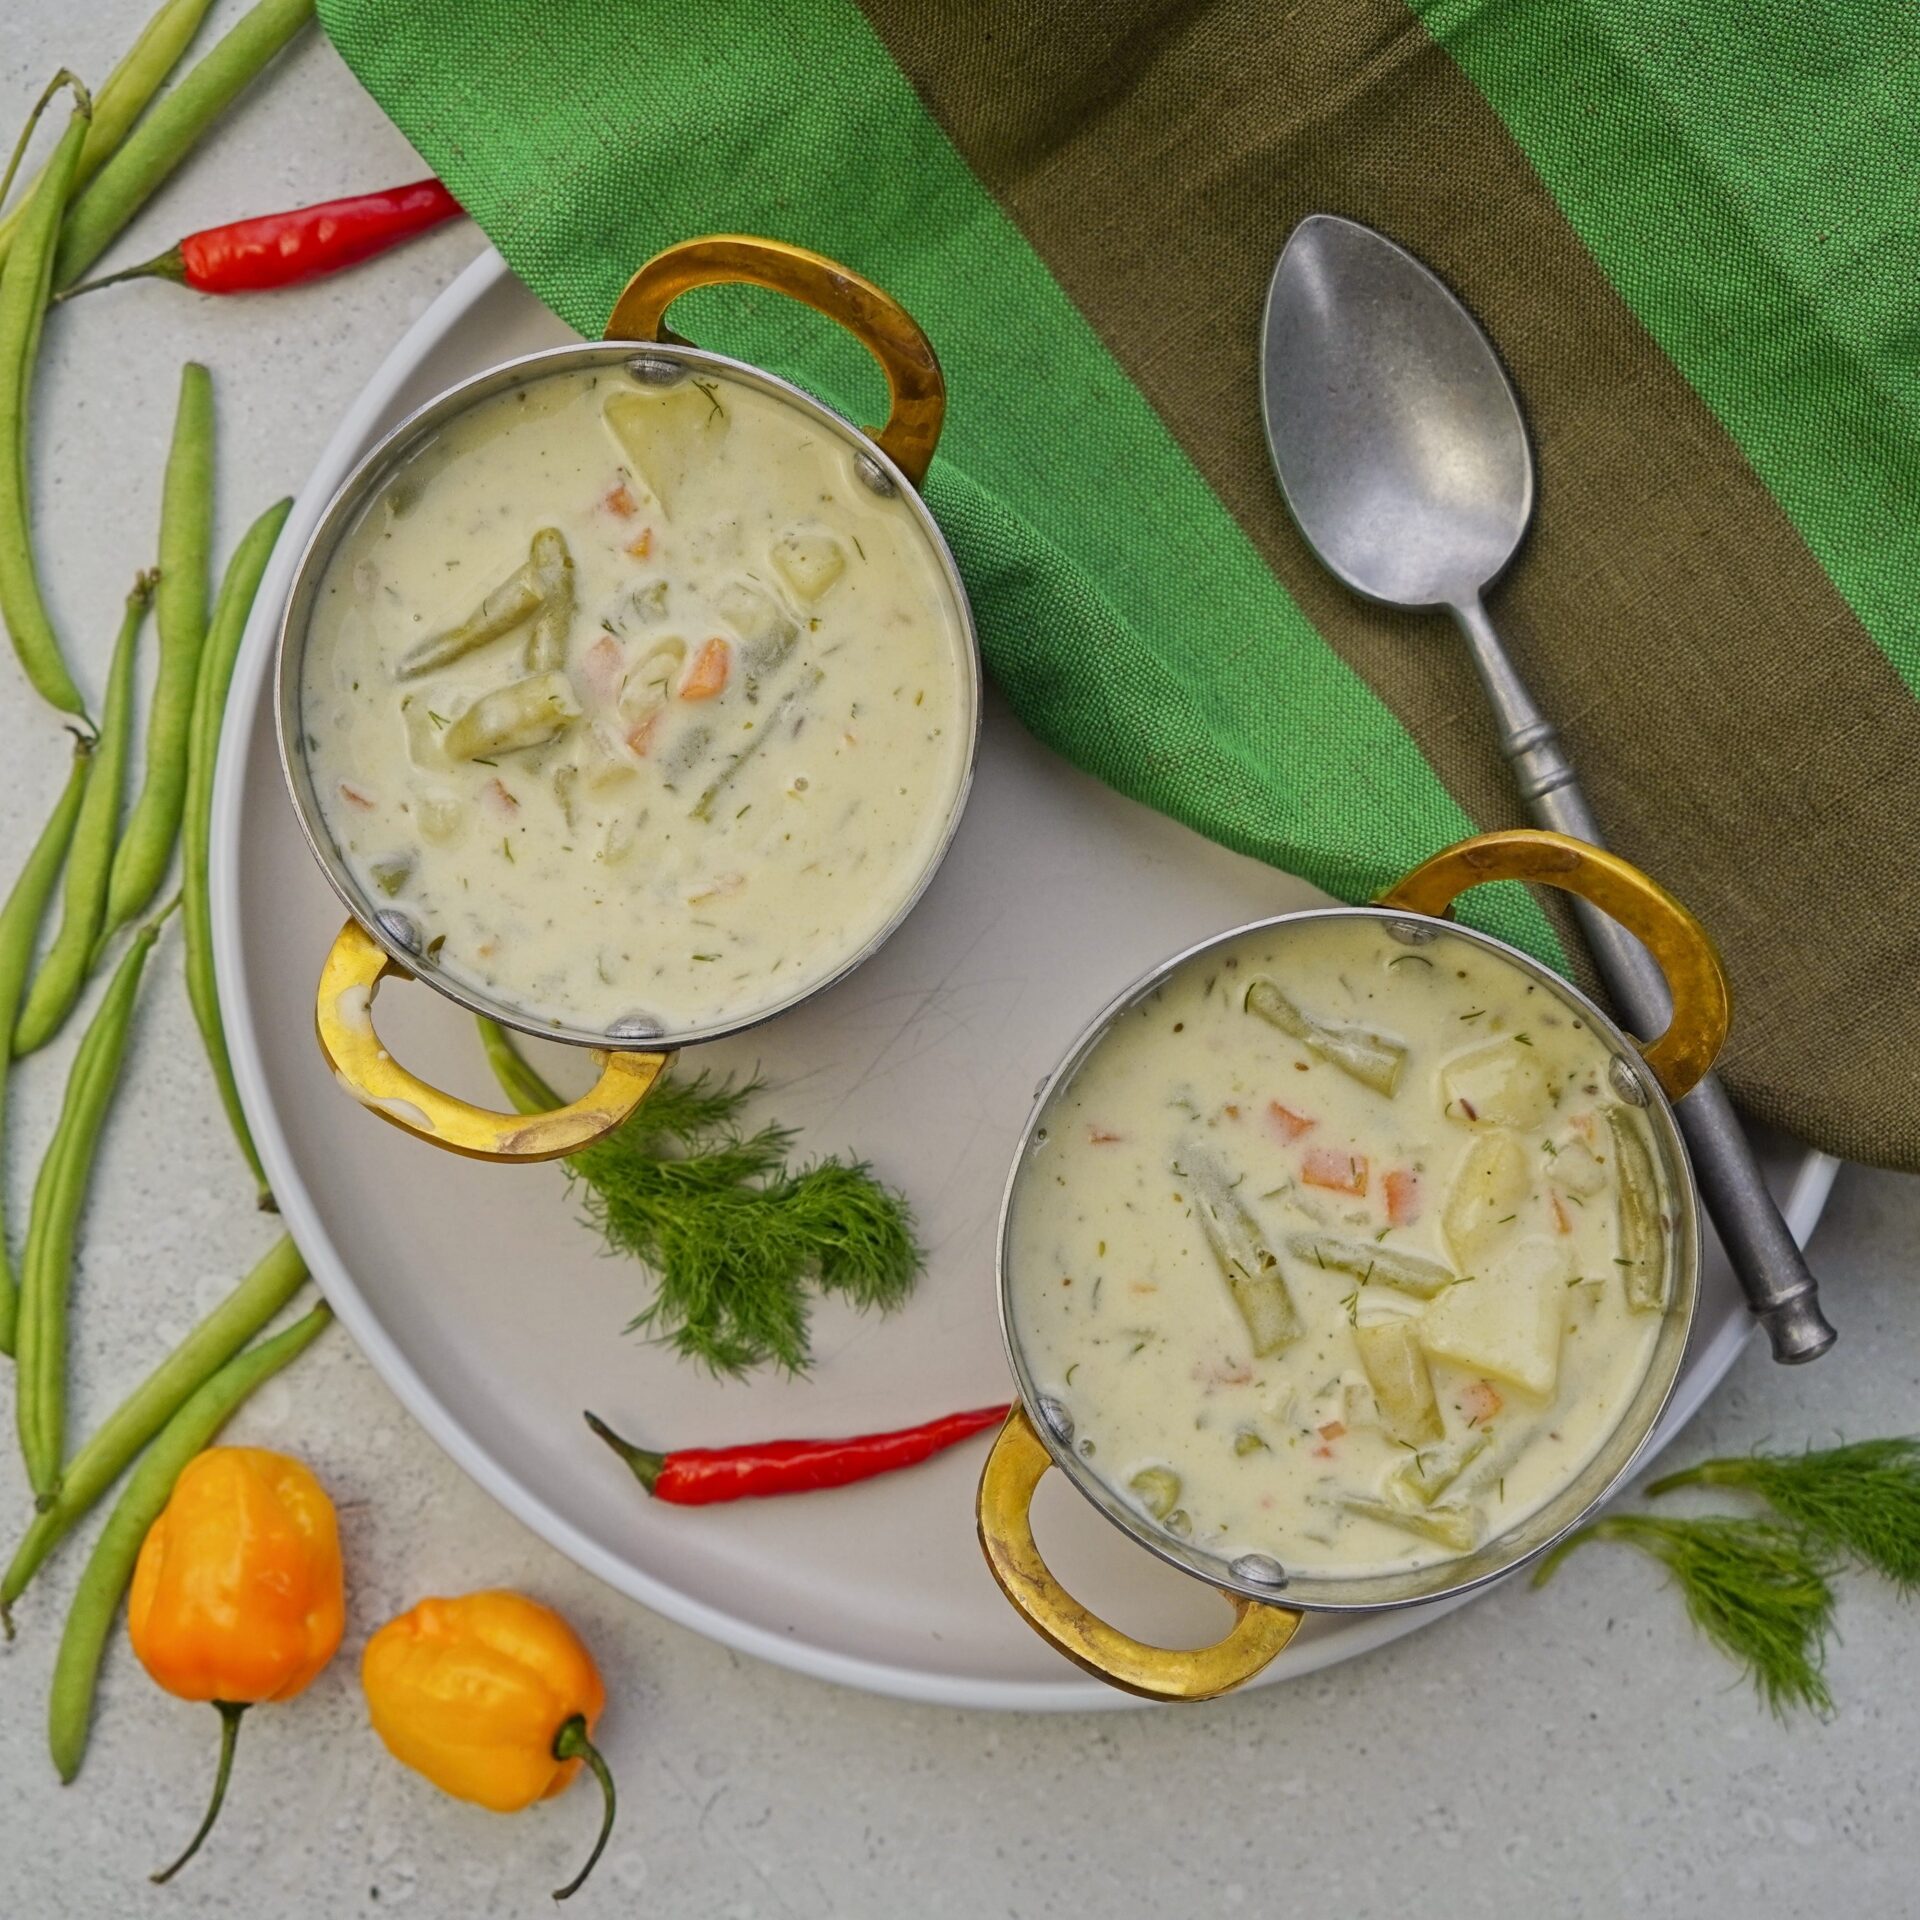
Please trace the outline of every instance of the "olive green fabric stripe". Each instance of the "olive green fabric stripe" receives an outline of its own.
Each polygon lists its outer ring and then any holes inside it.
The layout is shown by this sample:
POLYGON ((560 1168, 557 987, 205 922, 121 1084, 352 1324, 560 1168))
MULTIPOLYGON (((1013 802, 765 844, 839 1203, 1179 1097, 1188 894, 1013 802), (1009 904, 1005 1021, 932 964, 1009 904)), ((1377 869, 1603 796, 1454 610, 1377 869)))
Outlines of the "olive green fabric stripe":
POLYGON ((1330 0, 1282 14, 1250 2, 1113 9, 867 0, 868 12, 932 109, 1321 632, 1405 723, 1449 786, 1483 822, 1520 815, 1458 645, 1437 620, 1386 614, 1348 597, 1318 570, 1278 502, 1257 414, 1257 329, 1266 280, 1285 233, 1309 210, 1341 210, 1393 232, 1462 289, 1498 341, 1525 396, 1542 463, 1541 511, 1527 550, 1493 603, 1524 672, 1562 728, 1614 845, 1656 873, 1716 930, 1740 1003, 1727 1075, 1748 1107, 1840 1153, 1893 1165, 1920 1164, 1920 1050, 1890 1055, 1885 1035, 1920 1031, 1920 981, 1907 906, 1889 899, 1878 860, 1920 764, 1920 711, 1732 439, 1620 298, 1485 98, 1398 0, 1330 0))
MULTIPOLYGON (((989 667, 1033 731, 1091 772, 1220 839, 1352 898, 1372 891, 1472 826, 1404 730, 1322 639, 1006 215, 958 156, 859 13, 841 0, 774 0, 696 33, 692 19, 648 35, 618 6, 521 13, 508 33, 501 5, 324 0, 320 16, 351 64, 531 285, 582 332, 594 333, 629 272, 654 249, 696 231, 767 230, 846 260, 899 296, 928 329, 948 370, 952 399, 947 434, 926 490, 968 579, 989 667)), ((674 311, 683 334, 789 374, 863 418, 877 410, 879 385, 858 350, 802 309, 765 294, 734 290, 693 295, 674 311)), ((1552 931, 1525 894, 1500 889, 1467 904, 1471 917, 1552 957, 1552 931)))
POLYGON ((1708 30, 1692 0, 1408 0, 1502 116, 1612 281, 1744 451, 1911 690, 1920 694, 1920 371, 1913 344, 1920 327, 1920 16, 1912 7, 1755 0, 1721 31, 1708 30))

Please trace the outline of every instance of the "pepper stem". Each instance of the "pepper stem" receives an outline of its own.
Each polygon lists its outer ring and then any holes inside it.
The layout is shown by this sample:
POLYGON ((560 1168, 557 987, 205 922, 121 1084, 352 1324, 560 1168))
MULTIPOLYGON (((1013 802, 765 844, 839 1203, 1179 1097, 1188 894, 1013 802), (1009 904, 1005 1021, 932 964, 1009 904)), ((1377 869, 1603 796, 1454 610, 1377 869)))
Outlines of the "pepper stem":
POLYGON ((55 303, 63 302, 81 294, 123 281, 144 277, 159 277, 181 284, 187 284, 187 273, 182 249, 177 246, 145 262, 65 289, 54 296, 55 303))
POLYGON ((581 1759, 592 1770, 603 1791, 604 1807, 602 1823, 591 1853, 579 1873, 565 1886, 553 1892, 555 1902, 570 1898, 586 1881, 602 1854, 610 1837, 616 1814, 615 1785, 607 1764, 589 1738, 584 1716, 576 1714, 563 1723, 555 1738, 551 1752, 560 1760, 581 1759))
POLYGON ((584 1418, 591 1431, 604 1441, 624 1462, 647 1492, 653 1494, 666 1463, 666 1455, 662 1452, 640 1448, 626 1440, 590 1411, 585 1411, 584 1418))
POLYGON ((231 1771, 240 1720, 247 1708, 247 1703, 215 1701, 214 1704, 222 1717, 222 1734, 217 1774, 210 1804, 199 1828, 183 1853, 167 1868, 150 1876, 153 1884, 166 1884, 197 1853, 214 1824, 223 1802, 231 1771))

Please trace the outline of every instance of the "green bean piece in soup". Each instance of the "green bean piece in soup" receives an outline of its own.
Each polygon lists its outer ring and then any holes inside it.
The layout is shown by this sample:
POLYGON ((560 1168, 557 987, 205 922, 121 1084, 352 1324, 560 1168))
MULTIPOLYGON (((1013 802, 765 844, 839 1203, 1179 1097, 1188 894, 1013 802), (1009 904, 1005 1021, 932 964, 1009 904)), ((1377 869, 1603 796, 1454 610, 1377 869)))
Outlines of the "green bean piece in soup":
POLYGON ((1396 967, 1407 951, 1373 916, 1319 916, 1253 930, 1201 951, 1123 1012, 1048 1101, 1015 1188, 1008 1230, 1009 1322, 1033 1390, 1065 1410, 1083 1467, 1149 1522, 1224 1561, 1261 1553, 1302 1577, 1330 1579, 1416 1570, 1463 1554, 1521 1522, 1559 1494, 1600 1450, 1641 1387, 1670 1292, 1673 1207, 1642 1115, 1613 1091, 1608 1043, 1570 1006, 1509 961, 1450 931, 1423 946, 1424 968, 1396 967))
POLYGON ((834 976, 882 933, 913 896, 945 837, 965 778, 974 722, 965 619, 912 503, 863 486, 849 445, 779 396, 719 375, 650 387, 618 364, 542 375, 479 402, 408 452, 343 533, 322 574, 300 662, 300 739, 322 823, 372 914, 401 915, 442 976, 529 1019, 595 1035, 614 1028, 696 1036, 762 1017, 834 976))

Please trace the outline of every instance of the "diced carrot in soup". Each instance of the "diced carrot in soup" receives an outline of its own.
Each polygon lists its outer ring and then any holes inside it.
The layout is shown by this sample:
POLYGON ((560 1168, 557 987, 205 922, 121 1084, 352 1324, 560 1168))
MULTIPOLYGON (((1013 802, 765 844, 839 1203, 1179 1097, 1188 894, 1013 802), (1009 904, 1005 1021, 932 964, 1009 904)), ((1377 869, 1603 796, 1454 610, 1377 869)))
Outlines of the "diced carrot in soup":
POLYGON ((730 648, 726 639, 716 636, 702 642, 678 688, 679 698, 690 701, 705 700, 716 696, 726 688, 730 673, 730 648))
POLYGON ((1267 1111, 1269 1122, 1284 1142, 1291 1143, 1313 1127, 1315 1121, 1292 1110, 1276 1100, 1268 1103, 1267 1111))
POLYGON ((1469 1420, 1481 1425, 1494 1418, 1504 1406, 1504 1399, 1490 1381, 1476 1378, 1465 1385, 1458 1394, 1458 1404, 1469 1420))
POLYGON ((637 510, 636 503, 624 482, 618 482, 603 496, 603 505, 611 512, 622 518, 631 518, 637 510))
POLYGON ((1316 1148, 1306 1152, 1302 1165, 1302 1179, 1308 1185, 1359 1196, 1368 1192, 1368 1157, 1340 1149, 1316 1148))
POLYGON ((1413 1225, 1420 1215, 1420 1183, 1417 1175, 1410 1169, 1393 1169, 1385 1175, 1383 1183, 1388 1223, 1393 1226, 1413 1225))
POLYGON ((623 736, 630 751, 638 757, 645 758, 650 752, 654 736, 661 717, 662 708, 656 707, 630 725, 623 736))
POLYGON ((625 550, 629 556, 639 559, 649 558, 652 550, 652 527, 642 528, 637 536, 627 543, 625 550))

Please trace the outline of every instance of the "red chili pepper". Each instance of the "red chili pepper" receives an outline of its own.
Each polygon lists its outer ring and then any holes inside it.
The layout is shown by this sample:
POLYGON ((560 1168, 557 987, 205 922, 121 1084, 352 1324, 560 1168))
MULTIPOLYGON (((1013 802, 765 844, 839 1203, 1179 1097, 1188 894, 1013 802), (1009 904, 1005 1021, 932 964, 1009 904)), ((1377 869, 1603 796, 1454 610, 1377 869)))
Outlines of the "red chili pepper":
POLYGON ((697 1505, 823 1489, 853 1483, 915 1465, 1006 1418, 1008 1403, 944 1416, 915 1427, 884 1433, 840 1439, 780 1440, 729 1447, 653 1451, 632 1445, 589 1411, 586 1424, 618 1454, 651 1496, 674 1504, 697 1505))
POLYGON ((177 246, 147 262, 69 290, 64 298, 133 277, 162 277, 208 294, 229 294, 276 289, 345 269, 464 212, 440 180, 428 179, 410 185, 339 199, 287 212, 262 215, 188 234, 177 246))

